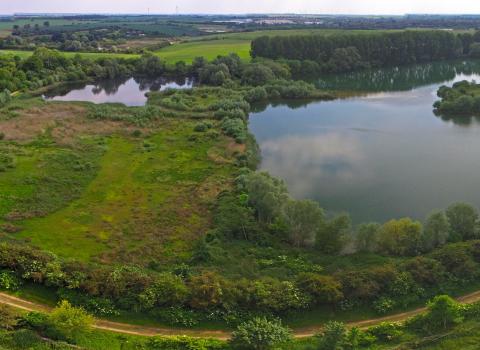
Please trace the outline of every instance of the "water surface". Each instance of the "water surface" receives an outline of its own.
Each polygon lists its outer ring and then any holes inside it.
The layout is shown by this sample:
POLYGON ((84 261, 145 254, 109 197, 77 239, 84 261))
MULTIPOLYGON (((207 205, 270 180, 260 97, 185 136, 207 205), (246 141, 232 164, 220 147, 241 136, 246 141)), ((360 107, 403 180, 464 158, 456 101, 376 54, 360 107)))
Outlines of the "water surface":
POLYGON ((144 78, 130 78, 128 79, 115 79, 100 81, 94 84, 67 84, 55 89, 48 91, 44 96, 47 100, 66 101, 87 101, 95 103, 122 103, 128 106, 142 106, 146 104, 147 100, 146 93, 150 91, 162 91, 169 88, 181 89, 182 88, 191 88, 194 82, 190 79, 180 78, 176 80, 161 78, 152 79, 144 78))
POLYGON ((362 90, 364 95, 335 101, 269 106, 264 111, 252 114, 250 118, 250 129, 254 133, 261 148, 263 160, 261 168, 285 180, 293 197, 314 199, 331 212, 349 212, 356 223, 366 221, 380 221, 407 216, 421 219, 434 208, 443 208, 456 201, 468 201, 480 207, 480 118, 442 118, 434 115, 432 108, 438 87, 443 84, 450 85, 455 81, 466 79, 480 79, 480 63, 457 63, 441 63, 372 71, 328 77, 316 82, 320 87, 350 90, 362 90))

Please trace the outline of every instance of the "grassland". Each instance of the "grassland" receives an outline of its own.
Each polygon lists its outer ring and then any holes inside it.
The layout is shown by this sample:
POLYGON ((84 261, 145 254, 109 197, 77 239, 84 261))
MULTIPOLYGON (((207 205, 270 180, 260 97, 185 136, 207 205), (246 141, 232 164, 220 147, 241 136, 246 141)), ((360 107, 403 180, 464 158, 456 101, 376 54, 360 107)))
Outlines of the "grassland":
POLYGON ((46 103, 37 101, 30 107, 16 111, 14 116, 0 121, 0 129, 7 135, 0 151, 14 159, 15 165, 0 174, 0 185, 4 190, 0 197, 0 216, 8 218, 8 223, 0 221, 4 231, 16 232, 14 236, 63 257, 75 258, 84 261, 99 260, 105 263, 122 261, 148 265, 188 260, 192 244, 209 229, 210 221, 207 208, 219 191, 228 187, 234 171, 231 140, 217 133, 192 137, 197 121, 185 119, 180 120, 165 118, 149 129, 137 128, 120 122, 89 120, 86 116, 90 107, 86 104, 46 103), (136 130, 141 136, 134 137, 130 134, 136 130))

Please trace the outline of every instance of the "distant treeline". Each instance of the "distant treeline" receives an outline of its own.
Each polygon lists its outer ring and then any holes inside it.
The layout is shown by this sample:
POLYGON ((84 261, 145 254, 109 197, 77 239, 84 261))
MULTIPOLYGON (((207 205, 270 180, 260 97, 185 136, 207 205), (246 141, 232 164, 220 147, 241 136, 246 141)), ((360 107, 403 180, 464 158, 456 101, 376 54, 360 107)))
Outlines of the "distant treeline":
POLYGON ((445 31, 413 31, 383 32, 345 35, 341 34, 329 36, 321 35, 302 35, 267 37, 260 37, 252 41, 252 57, 258 57, 302 61, 309 61, 319 65, 321 71, 330 71, 334 72, 349 71, 364 67, 380 67, 433 61, 457 58, 469 54, 470 46, 476 41, 480 41, 480 35, 467 33, 461 34, 445 31))

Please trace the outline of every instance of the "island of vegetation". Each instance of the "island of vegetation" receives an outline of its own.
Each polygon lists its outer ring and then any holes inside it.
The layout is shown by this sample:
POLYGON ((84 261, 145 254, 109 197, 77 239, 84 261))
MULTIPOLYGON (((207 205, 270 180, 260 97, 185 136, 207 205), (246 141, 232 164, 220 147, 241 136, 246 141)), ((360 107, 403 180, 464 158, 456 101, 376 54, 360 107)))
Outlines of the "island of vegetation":
MULTIPOLYGON (((55 50, 40 47, 27 57, 0 55, 0 289, 21 295, 31 294, 47 303, 62 302, 50 316, 34 314, 18 316, 4 310, 6 328, 28 328, 24 333, 7 330, 5 344, 16 341, 14 337, 37 339, 31 329, 45 337, 83 344, 71 331, 77 327, 78 335, 93 322, 86 312, 101 317, 181 327, 211 327, 235 329, 231 342, 152 339, 147 349, 227 349, 271 349, 280 344, 292 349, 290 331, 285 327, 325 321, 383 315, 420 305, 433 298, 427 314, 417 317, 402 326, 386 323, 363 332, 356 328, 348 331, 342 323, 327 323, 321 337, 297 344, 298 348, 345 349, 372 348, 373 344, 406 341, 415 334, 433 335, 464 323, 477 326, 478 305, 464 308, 442 294, 460 295, 476 285, 480 272, 480 223, 478 209, 466 203, 455 203, 443 210, 433 212, 422 222, 406 218, 379 223, 364 223, 354 228, 347 214, 331 216, 314 201, 292 199, 283 181, 256 169, 261 156, 254 138, 248 131, 248 112, 262 104, 283 100, 329 100, 338 97, 334 92, 321 90, 298 77, 326 72, 341 72, 388 65, 409 63, 467 57, 474 39, 443 31, 405 32, 323 38, 319 36, 260 38, 252 44, 253 61, 245 62, 235 53, 210 60, 198 56, 189 64, 180 61, 171 66, 152 53, 127 58, 66 56, 55 50), (145 107, 80 102, 48 102, 38 96, 48 88, 67 82, 163 75, 193 76, 199 84, 192 89, 151 92, 145 107), (67 330, 58 320, 78 319, 67 330), (393 43, 405 50, 391 50, 393 43)), ((472 93, 474 85, 453 88, 472 93)))
POLYGON ((449 116, 455 115, 460 116, 471 116, 480 115, 480 85, 473 81, 472 82, 466 81, 462 81, 460 82, 454 83, 452 87, 442 86, 438 90, 437 94, 441 99, 434 104, 434 106, 436 113, 449 116))

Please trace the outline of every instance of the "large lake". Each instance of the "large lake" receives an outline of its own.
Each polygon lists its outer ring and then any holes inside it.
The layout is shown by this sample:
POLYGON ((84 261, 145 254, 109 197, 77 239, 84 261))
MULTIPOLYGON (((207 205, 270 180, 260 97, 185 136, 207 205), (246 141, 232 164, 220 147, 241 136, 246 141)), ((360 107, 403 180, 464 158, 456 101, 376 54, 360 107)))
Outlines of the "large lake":
POLYGON ((380 221, 407 216, 421 219, 433 209, 446 207, 456 201, 470 202, 480 207, 480 118, 442 118, 434 115, 432 105, 437 100, 436 91, 440 85, 451 85, 454 81, 480 79, 480 63, 470 62, 455 62, 422 65, 400 68, 368 71, 360 73, 334 76, 317 81, 317 86, 330 89, 349 90, 363 91, 363 95, 328 102, 298 103, 291 105, 269 105, 264 111, 252 114, 250 118, 250 129, 256 137, 262 152, 261 168, 285 180, 294 198, 309 198, 317 201, 330 212, 349 212, 356 223, 366 221, 380 221))
POLYGON ((152 91, 161 91, 170 88, 178 89, 187 88, 191 88, 194 80, 182 78, 175 80, 161 77, 156 79, 142 78, 114 79, 96 82, 95 84, 65 84, 55 89, 53 89, 44 94, 44 98, 48 100, 65 101, 87 101, 95 103, 122 103, 128 106, 142 106, 146 104, 147 100, 146 93, 152 91))

